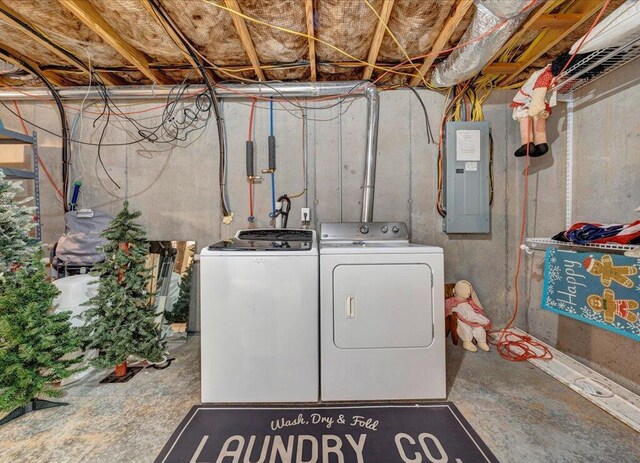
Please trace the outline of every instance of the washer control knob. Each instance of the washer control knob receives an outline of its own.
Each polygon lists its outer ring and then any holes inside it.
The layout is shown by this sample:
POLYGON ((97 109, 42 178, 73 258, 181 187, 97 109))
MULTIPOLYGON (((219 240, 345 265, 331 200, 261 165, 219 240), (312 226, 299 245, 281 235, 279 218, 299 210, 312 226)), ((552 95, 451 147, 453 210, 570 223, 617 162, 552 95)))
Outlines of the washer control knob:
POLYGON ((394 226, 393 225, 392 230, 394 233, 398 233, 399 232, 399 228, 398 226, 394 226))
POLYGON ((366 225, 362 225, 359 229, 359 231, 363 234, 367 234, 369 231, 369 227, 366 225))
POLYGON ((381 228, 381 230, 383 233, 387 233, 388 231, 388 227, 385 225, 384 224, 381 228))

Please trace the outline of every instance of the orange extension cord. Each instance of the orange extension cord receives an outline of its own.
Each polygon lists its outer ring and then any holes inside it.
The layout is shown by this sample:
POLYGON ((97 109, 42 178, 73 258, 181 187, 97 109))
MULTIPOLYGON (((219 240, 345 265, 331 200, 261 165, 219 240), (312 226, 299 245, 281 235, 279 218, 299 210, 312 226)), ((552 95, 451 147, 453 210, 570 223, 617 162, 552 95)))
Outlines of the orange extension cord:
POLYGON ((521 227, 517 258, 517 262, 514 283, 515 298, 514 309, 511 318, 503 329, 492 331, 492 333, 501 334, 495 345, 500 356, 509 361, 517 362, 532 359, 551 359, 552 355, 548 348, 533 339, 527 335, 520 335, 513 332, 509 331, 517 317, 519 309, 519 279, 522 257, 522 248, 526 227, 527 204, 528 192, 528 171, 530 163, 529 143, 531 139, 531 125, 528 125, 527 144, 527 151, 525 160, 524 179, 524 191, 521 227))

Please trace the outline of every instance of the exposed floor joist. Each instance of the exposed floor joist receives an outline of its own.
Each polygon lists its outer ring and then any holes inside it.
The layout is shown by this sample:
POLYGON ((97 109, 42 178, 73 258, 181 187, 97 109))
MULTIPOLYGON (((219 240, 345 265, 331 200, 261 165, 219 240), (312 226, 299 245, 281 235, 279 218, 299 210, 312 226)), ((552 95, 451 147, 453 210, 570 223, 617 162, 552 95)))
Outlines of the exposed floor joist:
POLYGON ((309 36, 308 41, 309 53, 308 51, 310 70, 311 74, 310 79, 312 82, 317 80, 316 56, 315 49, 315 41, 313 38, 315 37, 314 16, 314 4, 313 0, 305 0, 305 11, 307 34, 309 36))
POLYGON ((188 41, 185 35, 180 31, 178 27, 159 2, 152 0, 140 0, 144 7, 149 13, 162 27, 169 36, 185 58, 193 67, 198 68, 198 63, 196 63, 189 52, 183 47, 183 40, 188 41))
POLYGON ((171 84, 172 80, 160 71, 154 70, 149 67, 149 59, 145 54, 131 45, 119 36, 117 32, 107 23, 88 1, 80 0, 58 0, 58 2, 72 13, 83 23, 99 36, 128 61, 137 67, 139 71, 154 82, 161 84, 171 84))
MULTIPOLYGON (((156 20, 170 37, 182 54, 194 69, 198 70, 200 65, 192 56, 188 49, 185 48, 185 42, 193 50, 197 50, 186 35, 182 32, 178 26, 161 4, 156 0, 140 0, 145 8, 156 20)), ((218 79, 210 68, 205 70, 209 79, 214 82, 218 79)), ((201 59, 213 66, 213 63, 200 54, 201 59)))
POLYGON ((517 68, 513 67, 507 68, 502 67, 503 64, 513 64, 511 63, 496 63, 497 60, 508 50, 521 41, 525 34, 531 30, 537 30, 536 22, 548 11, 556 6, 552 1, 541 5, 529 15, 524 23, 500 49, 493 56, 485 66, 481 74, 498 74, 511 73, 517 68))
POLYGON ((549 29, 562 29, 571 26, 581 19, 581 15, 577 13, 560 13, 558 14, 542 14, 533 25, 532 29, 536 30, 549 29))
MULTIPOLYGON (((25 18, 0 0, 0 18, 27 35, 49 51, 82 71, 88 76, 90 72, 89 67, 71 53, 42 34, 37 34, 37 27, 32 24, 25 18)), ((123 85, 127 82, 120 78, 107 72, 97 72, 102 80, 108 85, 123 85)))
POLYGON ((491 74, 495 75, 500 74, 511 74, 515 72, 519 69, 520 65, 518 63, 506 62, 495 62, 486 66, 482 73, 485 74, 491 74))
POLYGON ((48 79, 54 86, 63 86, 72 85, 67 79, 52 71, 43 71, 37 63, 8 46, 0 43, 0 58, 32 74, 32 71, 27 67, 22 64, 25 63, 42 73, 42 75, 48 79))
POLYGON ((540 41, 536 41, 525 50, 515 62, 519 64, 518 68, 504 79, 499 82, 500 85, 507 85, 511 83, 516 79, 518 75, 530 66, 538 59, 577 28, 601 9, 606 0, 590 0, 590 1, 579 4, 576 10, 569 11, 566 13, 580 13, 579 19, 571 26, 561 29, 548 30, 543 32, 544 36, 540 41))
POLYGON ((409 84, 414 87, 423 80, 440 52, 442 52, 450 39, 457 26, 464 17, 468 10, 473 5, 473 0, 458 0, 454 8, 452 13, 445 23, 438 36, 432 46, 428 56, 424 60, 419 70, 419 75, 412 78, 409 84))
POLYGON ((394 0, 388 0, 383 3, 381 11, 379 14, 379 18, 371 44, 367 60, 369 64, 364 71, 362 79, 367 81, 371 78, 374 68, 373 66, 376 62, 381 45, 386 31, 387 25, 393 6, 394 0))
MULTIPOLYGON (((264 81, 266 78, 263 71, 250 34, 244 19, 240 16, 231 12, 230 15, 241 41, 243 47, 248 56, 250 61, 259 80, 264 81)), ((242 12, 237 0, 224 0, 225 6, 230 10, 240 13, 242 12)))

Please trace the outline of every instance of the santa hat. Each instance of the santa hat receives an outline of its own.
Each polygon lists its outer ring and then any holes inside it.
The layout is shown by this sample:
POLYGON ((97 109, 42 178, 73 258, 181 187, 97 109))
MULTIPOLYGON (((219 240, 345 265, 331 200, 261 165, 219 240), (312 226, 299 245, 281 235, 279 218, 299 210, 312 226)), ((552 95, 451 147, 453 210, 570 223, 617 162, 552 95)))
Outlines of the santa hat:
POLYGON ((587 271, 590 271, 592 269, 595 262, 595 261, 592 256, 588 256, 590 257, 585 258, 583 262, 583 265, 587 271))

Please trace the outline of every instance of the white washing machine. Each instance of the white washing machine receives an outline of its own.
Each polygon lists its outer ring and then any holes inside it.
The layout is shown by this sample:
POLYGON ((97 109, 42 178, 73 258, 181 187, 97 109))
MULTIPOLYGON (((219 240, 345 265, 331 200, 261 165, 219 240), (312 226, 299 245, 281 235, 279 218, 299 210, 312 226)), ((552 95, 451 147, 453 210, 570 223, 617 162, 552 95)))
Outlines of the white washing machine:
POLYGON ((320 229, 321 380, 321 401, 419 399, 443 399, 446 395, 443 258, 443 250, 437 247, 410 244, 408 230, 404 223, 324 223, 320 229))
POLYGON ((201 402, 317 402, 319 397, 319 372, 318 249, 315 230, 255 229, 238 231, 233 239, 220 242, 203 249, 200 254, 201 310, 201 402))

